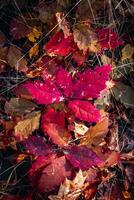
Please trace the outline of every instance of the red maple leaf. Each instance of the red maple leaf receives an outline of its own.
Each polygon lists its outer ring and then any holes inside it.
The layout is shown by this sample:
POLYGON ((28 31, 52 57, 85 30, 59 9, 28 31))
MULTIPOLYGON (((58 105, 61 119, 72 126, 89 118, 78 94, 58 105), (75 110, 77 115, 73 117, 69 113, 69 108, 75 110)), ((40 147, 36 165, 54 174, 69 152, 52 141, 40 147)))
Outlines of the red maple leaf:
POLYGON ((61 101, 63 98, 61 93, 58 89, 52 82, 48 81, 44 83, 44 82, 37 80, 33 82, 31 81, 29 81, 23 84, 22 87, 26 88, 33 98, 34 99, 40 104, 50 104, 52 103, 61 101))
POLYGON ((100 118, 100 114, 98 110, 96 109, 94 105, 89 102, 80 100, 72 100, 74 101, 70 101, 68 105, 68 106, 72 111, 74 113, 75 117, 81 120, 89 122, 97 122, 100 118))
POLYGON ((101 67, 97 67, 93 70, 89 69, 86 69, 83 73, 79 73, 78 76, 78 80, 75 82, 74 87, 73 93, 73 97, 79 99, 88 99, 97 98, 102 90, 105 89, 106 85, 106 82, 109 78, 109 74, 111 71, 111 67, 110 65, 106 65, 101 67))
POLYGON ((71 97, 73 92, 73 81, 71 76, 70 75, 65 69, 62 68, 58 70, 56 76, 56 82, 57 84, 60 88, 64 94, 65 97, 71 97))
POLYGON ((49 53, 56 55, 65 56, 69 54, 70 52, 75 50, 76 48, 76 46, 73 40, 73 35, 68 36, 70 37, 65 38, 63 32, 59 32, 57 33, 51 37, 51 38, 48 42, 48 43, 44 45, 44 49, 49 53))
POLYGON ((102 50, 109 49, 114 49, 120 45, 122 45, 124 43, 122 39, 119 38, 118 34, 113 31, 112 30, 108 28, 103 28, 105 29, 97 29, 96 33, 98 34, 99 42, 101 46, 102 50))

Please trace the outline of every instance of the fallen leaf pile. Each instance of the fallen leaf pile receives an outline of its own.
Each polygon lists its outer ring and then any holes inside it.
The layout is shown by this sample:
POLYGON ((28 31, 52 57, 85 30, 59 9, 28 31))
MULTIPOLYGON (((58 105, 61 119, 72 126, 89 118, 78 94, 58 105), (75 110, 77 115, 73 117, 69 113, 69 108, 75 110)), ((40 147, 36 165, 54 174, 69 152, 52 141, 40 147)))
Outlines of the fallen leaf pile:
POLYGON ((132 187, 134 183, 134 161, 134 156, 133 152, 134 144, 134 137, 133 133, 134 123, 134 61, 133 57, 134 53, 134 30, 128 26, 127 33, 124 29, 129 18, 133 17, 132 10, 133 4, 129 3, 126 7, 122 2, 116 3, 103 0, 91 1, 82 0, 82 1, 59 0, 51 1, 31 1, 25 2, 16 0, 14 1, 0 2, 0 22, 6 21, 5 25, 1 25, 0 40, 0 162, 0 200, 42 200, 130 200, 134 198, 132 187), (9 12, 10 15, 8 20, 4 14, 9 12), (131 13, 127 8, 131 7, 131 13), (125 23, 121 26, 122 21, 125 23))

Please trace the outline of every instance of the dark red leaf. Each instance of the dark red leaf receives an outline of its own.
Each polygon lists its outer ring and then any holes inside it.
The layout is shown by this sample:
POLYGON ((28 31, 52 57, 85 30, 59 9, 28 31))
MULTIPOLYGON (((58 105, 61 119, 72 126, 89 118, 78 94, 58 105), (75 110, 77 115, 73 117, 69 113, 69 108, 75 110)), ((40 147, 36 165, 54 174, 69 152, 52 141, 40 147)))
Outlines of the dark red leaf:
POLYGON ((74 44, 73 37, 72 35, 66 38, 64 38, 64 36, 63 32, 59 32, 57 33, 51 37, 51 38, 47 44, 45 44, 44 48, 47 52, 53 54, 51 55, 55 55, 66 56, 67 55, 76 48, 76 45, 74 44))
POLYGON ((63 92, 65 97, 70 97, 72 95, 73 89, 73 84, 72 77, 70 75, 65 69, 61 68, 60 71, 59 69, 56 75, 56 82, 57 84, 63 92))
POLYGON ((24 21, 21 17, 16 17, 18 18, 14 18, 11 22, 10 27, 10 34, 12 35, 13 39, 16 39, 17 40, 27 36, 31 31, 31 29, 24 21))
POLYGON ((98 166, 104 162, 97 156, 97 154, 92 151, 92 150, 85 146, 71 146, 73 147, 68 147, 67 151, 65 155, 66 157, 74 167, 79 168, 83 170, 86 170, 93 166, 98 166))
POLYGON ((50 138, 51 140, 52 138, 53 143, 58 144, 60 146, 64 146, 66 143, 66 141, 64 140, 68 139, 69 135, 68 132, 65 127, 65 116, 63 112, 61 111, 54 111, 54 109, 50 108, 42 117, 42 129, 46 135, 47 134, 50 138))
POLYGON ((42 137, 32 136, 30 137, 24 141, 23 140, 23 144, 24 144, 26 148, 29 152, 30 153, 36 156, 45 156, 51 154, 52 154, 52 146, 48 144, 46 144, 46 139, 42 137))
POLYGON ((74 52, 72 58, 76 61, 78 65, 82 65, 85 61, 87 57, 87 53, 85 54, 84 55, 83 51, 78 50, 74 52))
POLYGON ((41 76, 46 82, 46 80, 50 80, 52 81, 55 77, 56 72, 59 70, 59 67, 62 67, 63 63, 55 58, 52 58, 48 56, 43 56, 42 59, 37 61, 36 63, 39 68, 41 68, 42 71, 41 76))
POLYGON ((72 100, 74 101, 70 101, 68 105, 68 106, 73 112, 76 118, 77 118, 84 121, 91 122, 97 122, 100 118, 100 114, 98 110, 96 109, 94 105, 89 102, 80 100, 72 100))
POLYGON ((104 28, 106 29, 99 29, 96 31, 98 35, 99 41, 99 42, 101 45, 102 50, 109 49, 114 49, 120 45, 122 45, 124 43, 122 39, 120 39, 118 35, 110 29, 108 28, 104 28))
POLYGON ((44 168, 41 174, 41 176, 38 183, 38 187, 39 191, 43 193, 46 192, 50 191, 54 189, 58 186, 64 181, 66 177, 70 177, 71 176, 71 172, 70 170, 71 168, 67 162, 65 158, 65 156, 64 156, 57 158, 53 159, 52 163, 44 168))
POLYGON ((54 154, 46 156, 41 156, 37 157, 37 158, 33 163, 29 172, 29 178, 31 182, 31 183, 34 187, 36 185, 39 178, 42 170, 45 166, 49 164, 55 159, 56 155, 54 154))
POLYGON ((40 104, 50 104, 56 102, 60 102, 63 98, 61 93, 57 88, 52 82, 48 81, 45 83, 41 81, 37 80, 33 82, 31 81, 29 81, 23 84, 23 88, 26 88, 31 95, 33 99, 34 99, 40 104))
POLYGON ((75 82, 74 87, 74 98, 83 99, 83 98, 86 99, 97 98, 102 90, 105 89, 106 85, 106 80, 107 82, 109 78, 109 74, 111 71, 111 66, 109 65, 104 65, 106 66, 99 67, 97 66, 94 70, 88 69, 84 71, 84 72, 80 74, 79 72, 78 77, 78 81, 75 82))

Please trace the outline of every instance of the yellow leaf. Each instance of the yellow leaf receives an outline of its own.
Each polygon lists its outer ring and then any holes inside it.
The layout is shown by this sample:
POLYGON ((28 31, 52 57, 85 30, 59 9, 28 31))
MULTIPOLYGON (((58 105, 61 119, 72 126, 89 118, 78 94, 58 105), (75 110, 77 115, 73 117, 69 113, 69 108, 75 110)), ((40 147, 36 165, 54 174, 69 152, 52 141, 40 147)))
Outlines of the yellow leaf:
POLYGON ((129 44, 125 45, 125 46, 122 50, 122 56, 121 60, 123 61, 127 59, 131 59, 134 53, 134 47, 129 44))
POLYGON ((36 28, 38 27, 33 27, 32 32, 27 35, 29 41, 33 42, 37 42, 35 41, 40 37, 41 33, 41 31, 36 28))
POLYGON ((103 65, 112 64, 112 58, 110 58, 104 54, 101 56, 101 60, 103 64, 103 65))
POLYGON ((99 122, 94 126, 90 127, 88 131, 87 131, 82 139, 81 138, 80 145, 84 145, 91 146, 92 144, 96 146, 97 145, 101 143, 104 137, 108 130, 108 121, 109 123, 108 117, 106 117, 102 119, 103 120, 99 122))
POLYGON ((39 46, 36 42, 33 47, 29 50, 29 57, 32 58, 33 56, 37 56, 39 52, 39 46))

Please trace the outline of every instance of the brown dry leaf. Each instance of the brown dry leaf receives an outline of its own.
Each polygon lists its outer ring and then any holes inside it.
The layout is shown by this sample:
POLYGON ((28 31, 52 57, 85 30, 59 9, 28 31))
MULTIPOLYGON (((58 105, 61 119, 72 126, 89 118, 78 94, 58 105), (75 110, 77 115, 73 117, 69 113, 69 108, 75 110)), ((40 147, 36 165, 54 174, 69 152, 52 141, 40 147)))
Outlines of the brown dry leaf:
POLYGON ((76 14, 76 19, 79 21, 83 21, 81 22, 88 20, 93 21, 93 17, 94 18, 96 22, 98 20, 96 19, 100 17, 98 17, 98 12, 100 12, 100 10, 105 10, 103 9, 107 6, 105 5, 108 4, 107 1, 103 0, 99 0, 91 1, 83 0, 78 4, 76 14))
POLYGON ((4 71, 5 66, 7 63, 7 58, 8 48, 6 47, 0 47, 0 73, 4 71))
POLYGON ((29 138, 30 133, 31 135, 33 131, 39 128, 39 125, 41 113, 38 110, 37 112, 33 112, 27 115, 23 121, 18 122, 14 129, 14 135, 19 138, 20 141, 27 138, 28 136, 29 138))
POLYGON ((106 134, 108 130, 108 128, 109 122, 108 117, 105 117, 102 121, 98 122, 95 126, 90 127, 88 131, 87 131, 82 139, 81 138, 80 145, 86 145, 88 146, 95 145, 95 146, 99 144, 103 141, 103 139, 106 134))
POLYGON ((28 40, 34 43, 35 41, 36 43, 36 40, 40 37, 41 33, 42 32, 38 29, 40 28, 34 27, 32 28, 32 32, 27 35, 28 40))
POLYGON ((123 61, 127 59, 131 59, 134 53, 134 47, 129 44, 127 44, 127 46, 126 44, 122 50, 122 55, 121 60, 123 61))
POLYGON ((10 46, 9 51, 7 56, 8 60, 8 64, 12 67, 16 69, 18 71, 20 71, 25 72, 27 69, 27 62, 25 58, 23 56, 21 52, 18 48, 14 46, 10 46))
POLYGON ((39 47, 38 43, 35 43, 33 47, 29 50, 29 57, 32 58, 33 56, 37 56, 39 52, 39 47))
POLYGON ((101 56, 101 60, 103 64, 103 65, 107 65, 110 64, 111 66, 112 62, 112 58, 110 58, 104 54, 101 56))
POLYGON ((37 107, 36 104, 35 104, 32 102, 28 100, 21 98, 14 98, 16 97, 12 98, 11 97, 10 101, 5 103, 5 112, 8 113, 12 114, 13 115, 20 115, 20 116, 28 113, 35 109, 37 107))
POLYGON ((71 1, 72 0, 57 0, 58 6, 60 6, 64 8, 64 9, 68 7, 70 5, 71 1))
POLYGON ((44 3, 43 1, 39 3, 37 7, 35 7, 35 12, 36 10, 39 14, 38 18, 42 21, 41 22, 46 24, 46 23, 50 26, 51 23, 53 23, 53 20, 52 20, 55 15, 55 14, 57 11, 57 6, 55 1, 50 3, 45 1, 44 3))
POLYGON ((58 195, 50 195, 49 198, 51 200, 76 200, 85 188, 85 185, 87 186, 85 183, 84 185, 87 176, 86 175, 88 174, 84 175, 84 174, 80 169, 78 173, 77 173, 75 178, 73 179, 75 180, 70 180, 66 179, 60 187, 58 193, 58 195))
POLYGON ((65 37, 66 38, 71 35, 70 31, 70 27, 69 24, 66 19, 64 13, 60 12, 57 12, 56 15, 57 20, 60 28, 63 32, 65 37))
POLYGON ((0 33, 0 47, 3 47, 6 41, 6 37, 1 31, 0 33))
POLYGON ((74 38, 74 40, 80 50, 83 50, 85 52, 88 50, 92 52, 99 52, 100 50, 100 46, 98 42, 98 39, 96 35, 91 29, 90 27, 82 24, 79 25, 78 25, 74 28, 73 32, 74 38))

